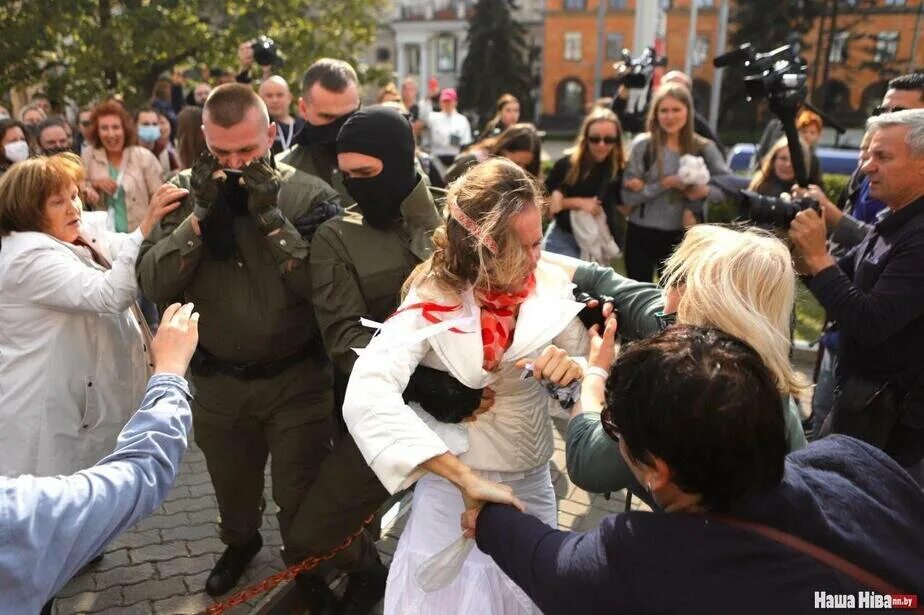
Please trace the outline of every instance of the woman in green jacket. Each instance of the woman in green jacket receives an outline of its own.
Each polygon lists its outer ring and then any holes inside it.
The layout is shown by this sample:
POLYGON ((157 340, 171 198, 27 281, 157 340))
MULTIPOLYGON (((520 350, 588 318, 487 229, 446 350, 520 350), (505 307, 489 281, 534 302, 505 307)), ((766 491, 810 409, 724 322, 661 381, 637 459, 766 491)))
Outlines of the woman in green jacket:
MULTIPOLYGON (((556 255, 554 259, 569 271, 578 290, 597 296, 613 297, 621 339, 630 341, 653 335, 670 322, 718 328, 746 342, 757 351, 774 376, 781 396, 790 451, 800 449, 807 444, 794 398, 805 392, 807 383, 790 365, 790 317, 795 295, 795 276, 789 251, 778 239, 759 229, 738 230, 710 225, 698 225, 688 230, 683 241, 667 261, 661 287, 628 279, 607 268, 556 255)), ((579 404, 573 409, 568 431, 566 450, 569 478, 587 491, 602 493, 628 488, 642 497, 647 496, 635 480, 618 451, 618 445, 603 432, 598 412, 584 411, 579 404)))

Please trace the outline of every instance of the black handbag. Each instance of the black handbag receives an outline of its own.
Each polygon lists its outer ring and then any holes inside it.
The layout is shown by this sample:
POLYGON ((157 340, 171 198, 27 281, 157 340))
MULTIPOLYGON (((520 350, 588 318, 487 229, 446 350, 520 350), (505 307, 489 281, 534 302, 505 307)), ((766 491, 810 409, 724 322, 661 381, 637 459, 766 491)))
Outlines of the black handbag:
POLYGON ((822 431, 847 435, 864 441, 882 450, 900 418, 902 400, 897 387, 894 382, 869 380, 856 375, 850 375, 835 387, 833 407, 829 429, 822 431))
POLYGON ((405 403, 416 402, 428 413, 440 422, 459 423, 465 418, 472 416, 481 403, 483 389, 474 389, 467 387, 447 372, 424 366, 418 365, 403 393, 405 403))

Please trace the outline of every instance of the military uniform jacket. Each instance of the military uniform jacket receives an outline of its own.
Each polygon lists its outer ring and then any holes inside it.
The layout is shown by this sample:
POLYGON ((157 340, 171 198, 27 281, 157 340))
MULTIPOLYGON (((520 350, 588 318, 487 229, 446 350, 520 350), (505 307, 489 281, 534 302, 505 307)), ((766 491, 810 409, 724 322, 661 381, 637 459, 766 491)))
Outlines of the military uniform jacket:
MULTIPOLYGON (((143 243, 137 263, 137 276, 144 295, 161 305, 174 301, 194 302, 201 317, 199 328, 200 346, 220 359, 236 363, 267 361, 285 357, 319 340, 311 299, 312 288, 309 264, 309 243, 296 228, 313 208, 323 202, 337 199, 336 193, 322 181, 284 164, 276 164, 283 180, 277 204, 288 221, 279 232, 269 237, 260 234, 250 216, 234 217, 235 249, 231 259, 219 260, 212 257, 207 246, 194 231, 189 218, 196 198, 190 193, 176 210, 166 216, 143 243)), ((190 172, 186 169, 170 181, 183 188, 190 188, 190 172)))
POLYGON ((289 165, 302 172, 319 178, 331 187, 339 194, 341 205, 346 206, 356 203, 354 199, 350 196, 345 187, 342 174, 337 167, 337 159, 320 146, 316 145, 307 146, 298 144, 276 156, 276 161, 289 165))
POLYGON ((401 205, 402 217, 389 230, 378 230, 364 223, 362 216, 355 207, 348 210, 345 216, 327 221, 318 230, 312 242, 311 267, 314 306, 325 347, 336 368, 346 374, 350 373, 357 356, 352 349, 366 347, 374 331, 360 324, 361 316, 381 323, 397 308, 401 285, 417 264, 428 258, 432 250, 432 232, 442 221, 425 181, 421 179, 401 205))

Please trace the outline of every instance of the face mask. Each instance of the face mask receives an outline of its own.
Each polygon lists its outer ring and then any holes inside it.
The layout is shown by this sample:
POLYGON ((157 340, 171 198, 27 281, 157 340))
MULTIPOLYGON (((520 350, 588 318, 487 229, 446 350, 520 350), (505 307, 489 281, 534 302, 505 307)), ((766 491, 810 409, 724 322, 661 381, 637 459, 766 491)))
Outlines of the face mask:
POLYGON ((50 156, 73 151, 67 147, 59 147, 57 148, 44 148, 43 151, 44 155, 50 156))
POLYGON ((4 151, 6 158, 12 162, 19 162, 25 160, 29 157, 29 148, 26 141, 16 141, 5 145, 4 146, 4 151))
POLYGON ((160 137, 160 130, 159 126, 142 125, 138 127, 138 135, 140 140, 147 143, 155 143, 160 137))
POLYGON ((10 119, 10 115, 8 113, 0 111, 0 120, 9 119, 10 119))
POLYGON ((384 230, 395 220, 400 216, 400 207, 403 200, 407 196, 407 191, 395 192, 389 178, 380 173, 377 177, 359 178, 344 177, 343 182, 348 193, 355 201, 362 214, 365 221, 374 228, 384 230))
POLYGON ((329 148, 335 147, 337 137, 344 123, 353 115, 354 111, 339 117, 332 122, 321 126, 317 126, 306 121, 298 136, 299 142, 304 145, 314 145, 325 146, 329 148))

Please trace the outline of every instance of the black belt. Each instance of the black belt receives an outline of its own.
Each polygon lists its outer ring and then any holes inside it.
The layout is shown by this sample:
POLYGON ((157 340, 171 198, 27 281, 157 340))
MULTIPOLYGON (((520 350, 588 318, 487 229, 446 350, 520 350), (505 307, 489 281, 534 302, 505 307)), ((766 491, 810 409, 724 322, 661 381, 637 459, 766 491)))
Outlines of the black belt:
POLYGON ((317 351, 316 345, 309 344, 297 351, 282 358, 263 362, 233 363, 218 358, 206 350, 199 344, 191 362, 191 372, 197 376, 209 376, 219 373, 240 380, 268 379, 276 376, 312 355, 317 351))

